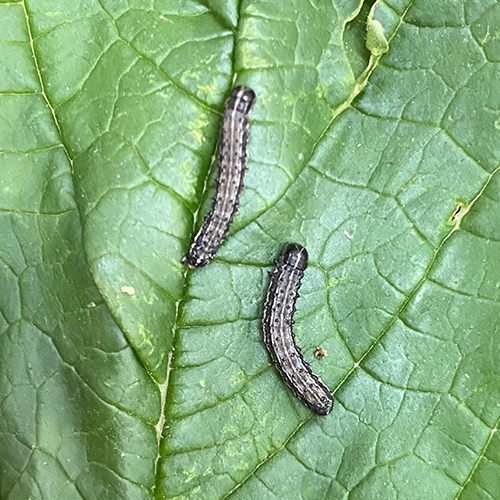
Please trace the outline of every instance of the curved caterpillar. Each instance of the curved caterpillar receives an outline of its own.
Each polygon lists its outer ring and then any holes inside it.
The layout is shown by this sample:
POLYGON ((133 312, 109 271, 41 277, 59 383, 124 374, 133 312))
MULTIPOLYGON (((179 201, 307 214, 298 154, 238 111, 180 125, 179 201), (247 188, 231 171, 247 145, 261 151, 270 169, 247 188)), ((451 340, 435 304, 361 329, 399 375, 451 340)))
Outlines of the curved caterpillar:
POLYGON ((308 262, 308 254, 304 247, 296 243, 288 243, 283 249, 277 262, 275 271, 271 275, 271 279, 264 308, 263 320, 264 340, 274 363, 281 374, 285 382, 293 392, 306 406, 319 415, 326 415, 333 409, 333 397, 329 389, 312 371, 295 342, 295 338, 292 328, 296 301, 298 297, 298 290, 308 262))
POLYGON ((219 141, 218 173, 216 183, 216 191, 209 210, 183 262, 191 267, 201 267, 207 264, 215 254, 228 232, 234 216, 238 209, 239 197, 243 188, 243 179, 247 169, 246 165, 248 136, 248 121, 250 112, 256 100, 255 92, 251 88, 244 86, 235 87, 226 101, 219 141))

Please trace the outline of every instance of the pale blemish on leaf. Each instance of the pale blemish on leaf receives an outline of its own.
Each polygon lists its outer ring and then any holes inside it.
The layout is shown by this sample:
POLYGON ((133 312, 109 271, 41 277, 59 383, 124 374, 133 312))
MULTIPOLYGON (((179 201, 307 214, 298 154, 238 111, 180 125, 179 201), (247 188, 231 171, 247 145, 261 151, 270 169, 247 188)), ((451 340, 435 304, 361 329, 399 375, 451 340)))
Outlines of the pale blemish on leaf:
POLYGON ((244 381, 244 377, 243 373, 239 373, 239 374, 232 375, 229 379, 229 383, 231 387, 237 386, 241 385, 244 381))
POLYGON ((331 278, 328 282, 328 288, 334 288, 339 282, 340 281, 336 278, 331 278))
POLYGON ((143 341, 139 343, 138 346, 139 347, 146 345, 150 347, 150 353, 154 352, 154 347, 149 336, 149 332, 146 329, 143 324, 138 324, 138 335, 141 339, 143 341))
POLYGON ((191 123, 189 127, 197 143, 201 144, 206 141, 205 128, 208 126, 209 122, 205 114, 201 114, 197 120, 191 123))
POLYGON ((134 287, 130 286, 122 286, 121 289, 122 292, 127 294, 131 296, 135 295, 135 291, 134 287))
POLYGON ((296 104, 299 99, 300 98, 296 95, 292 94, 285 94, 285 93, 281 95, 281 99, 285 104, 286 105, 292 107, 296 104))
POLYGON ((186 476, 184 482, 187 483, 191 482, 194 479, 198 477, 198 473, 196 469, 192 468, 194 469, 186 470, 183 471, 183 472, 186 476))
POLYGON ((248 462, 244 461, 240 461, 233 464, 232 468, 236 471, 243 471, 248 470, 249 465, 248 462))

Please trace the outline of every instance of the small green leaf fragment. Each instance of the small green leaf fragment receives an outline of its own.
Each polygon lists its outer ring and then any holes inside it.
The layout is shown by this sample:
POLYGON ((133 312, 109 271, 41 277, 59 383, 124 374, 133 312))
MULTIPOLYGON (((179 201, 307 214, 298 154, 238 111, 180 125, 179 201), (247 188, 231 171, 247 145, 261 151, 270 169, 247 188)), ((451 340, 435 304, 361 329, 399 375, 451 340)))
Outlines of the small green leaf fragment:
POLYGON ((373 19, 369 15, 367 25, 367 29, 366 48, 371 52, 373 56, 379 56, 387 52, 389 48, 388 42, 385 36, 382 24, 378 21, 373 19))

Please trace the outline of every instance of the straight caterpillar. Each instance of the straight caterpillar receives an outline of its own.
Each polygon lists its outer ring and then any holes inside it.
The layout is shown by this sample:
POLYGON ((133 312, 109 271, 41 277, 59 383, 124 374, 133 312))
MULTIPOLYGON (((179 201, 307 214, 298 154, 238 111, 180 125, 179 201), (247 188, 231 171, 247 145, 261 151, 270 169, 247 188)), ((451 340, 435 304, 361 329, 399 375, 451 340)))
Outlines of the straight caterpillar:
POLYGON ((195 268, 205 266, 215 254, 227 235, 234 216, 238 208, 239 198, 243 188, 243 181, 247 168, 248 121, 250 112, 256 100, 255 92, 247 86, 239 86, 234 88, 226 101, 219 141, 218 173, 216 183, 216 191, 211 203, 210 210, 204 218, 203 222, 183 262, 190 267, 195 268))

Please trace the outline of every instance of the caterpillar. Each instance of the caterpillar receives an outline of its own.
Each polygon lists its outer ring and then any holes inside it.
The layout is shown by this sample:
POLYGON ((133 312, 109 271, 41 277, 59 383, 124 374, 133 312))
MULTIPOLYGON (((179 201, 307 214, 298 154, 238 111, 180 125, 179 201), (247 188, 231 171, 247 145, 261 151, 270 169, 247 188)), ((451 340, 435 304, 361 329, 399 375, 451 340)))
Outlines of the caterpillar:
POLYGON ((183 262, 190 267, 196 268, 206 265, 215 254, 227 235, 234 216, 238 210, 239 198, 243 188, 243 181, 247 168, 248 121, 249 115, 256 100, 256 94, 252 89, 246 86, 239 86, 234 88, 226 101, 218 145, 218 171, 216 183, 216 191, 211 203, 210 209, 204 218, 203 222, 183 262))
POLYGON ((301 281, 308 263, 308 253, 304 247, 296 243, 289 243, 284 246, 276 265, 276 269, 272 273, 263 312, 263 327, 265 344, 277 369, 281 374, 284 381, 298 398, 309 408, 318 415, 327 415, 333 409, 333 397, 327 386, 312 371, 295 342, 295 337, 292 328, 296 302, 301 281))

